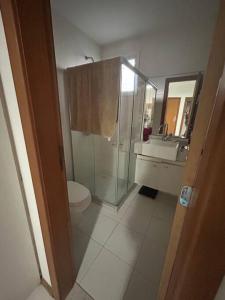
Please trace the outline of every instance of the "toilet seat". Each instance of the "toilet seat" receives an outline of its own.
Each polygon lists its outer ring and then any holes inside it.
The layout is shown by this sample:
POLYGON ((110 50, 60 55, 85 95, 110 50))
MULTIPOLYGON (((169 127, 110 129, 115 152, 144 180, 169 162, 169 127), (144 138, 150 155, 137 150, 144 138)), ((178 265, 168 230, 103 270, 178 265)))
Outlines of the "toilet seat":
POLYGON ((91 200, 91 195, 89 190, 84 186, 76 182, 72 181, 67 181, 68 192, 69 202, 70 206, 74 207, 77 211, 83 211, 90 205, 92 198, 91 200))

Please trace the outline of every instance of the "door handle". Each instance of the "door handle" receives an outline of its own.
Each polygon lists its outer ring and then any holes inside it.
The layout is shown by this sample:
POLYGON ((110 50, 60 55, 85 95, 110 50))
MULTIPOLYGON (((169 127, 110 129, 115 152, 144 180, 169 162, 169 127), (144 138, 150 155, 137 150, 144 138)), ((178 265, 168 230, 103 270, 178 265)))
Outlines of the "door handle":
POLYGON ((189 206, 190 202, 192 196, 193 188, 189 186, 183 186, 181 190, 180 196, 179 198, 179 202, 182 206, 187 207, 189 206))

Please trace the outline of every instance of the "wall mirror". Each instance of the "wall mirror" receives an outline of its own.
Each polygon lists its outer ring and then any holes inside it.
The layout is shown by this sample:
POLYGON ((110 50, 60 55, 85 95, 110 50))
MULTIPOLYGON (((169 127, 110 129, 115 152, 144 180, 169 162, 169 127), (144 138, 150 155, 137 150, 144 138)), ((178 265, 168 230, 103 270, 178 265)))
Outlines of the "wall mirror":
POLYGON ((163 105, 161 121, 160 132, 166 135, 174 136, 184 138, 189 138, 193 128, 198 102, 198 98, 201 86, 202 80, 202 74, 199 73, 195 75, 180 77, 167 78, 165 83, 165 87, 163 105))

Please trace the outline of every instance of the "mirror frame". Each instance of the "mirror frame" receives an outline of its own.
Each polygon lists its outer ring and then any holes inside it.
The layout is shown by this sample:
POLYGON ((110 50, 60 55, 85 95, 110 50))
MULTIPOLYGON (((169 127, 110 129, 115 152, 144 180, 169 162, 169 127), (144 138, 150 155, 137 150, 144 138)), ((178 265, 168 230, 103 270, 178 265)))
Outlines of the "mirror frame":
MULTIPOLYGON (((192 75, 181 76, 173 77, 166 78, 164 92, 162 109, 161 116, 160 125, 163 125, 165 120, 166 109, 168 94, 169 88, 169 84, 173 82, 177 82, 186 81, 196 80, 196 82, 193 97, 194 98, 193 102, 193 106, 190 118, 190 124, 189 122, 187 133, 185 137, 189 139, 194 126, 194 123, 197 110, 199 101, 199 96, 202 85, 203 75, 200 71, 199 73, 192 75)), ((161 128, 160 133, 162 133, 162 129, 161 128)))

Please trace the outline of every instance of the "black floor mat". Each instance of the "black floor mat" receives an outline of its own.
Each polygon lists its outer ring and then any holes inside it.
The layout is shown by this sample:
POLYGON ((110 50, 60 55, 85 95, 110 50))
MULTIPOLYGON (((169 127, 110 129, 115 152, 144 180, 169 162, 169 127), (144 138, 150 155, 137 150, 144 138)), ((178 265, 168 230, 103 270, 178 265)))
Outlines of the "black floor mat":
POLYGON ((142 186, 139 191, 139 194, 144 195, 153 199, 155 199, 158 193, 158 190, 145 186, 142 186))

